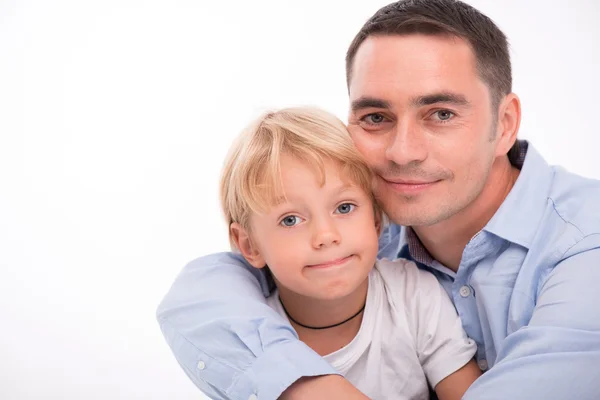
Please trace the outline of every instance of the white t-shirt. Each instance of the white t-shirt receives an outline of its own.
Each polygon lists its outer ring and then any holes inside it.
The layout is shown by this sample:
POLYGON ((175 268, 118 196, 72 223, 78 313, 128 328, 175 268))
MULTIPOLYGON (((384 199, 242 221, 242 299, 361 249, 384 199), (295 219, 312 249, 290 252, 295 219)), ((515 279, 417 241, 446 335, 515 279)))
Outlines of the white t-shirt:
MULTIPOLYGON (((476 344, 466 336, 454 307, 446 293, 432 274, 418 269, 414 263, 403 259, 392 261, 384 259, 377 262, 369 277, 366 305, 360 329, 355 338, 347 345, 339 350, 323 357, 341 374, 371 399, 428 399, 429 391, 427 381, 434 387, 444 378, 464 366, 475 354, 476 344)), ((269 305, 287 319, 277 294, 273 293, 267 300, 269 305)))

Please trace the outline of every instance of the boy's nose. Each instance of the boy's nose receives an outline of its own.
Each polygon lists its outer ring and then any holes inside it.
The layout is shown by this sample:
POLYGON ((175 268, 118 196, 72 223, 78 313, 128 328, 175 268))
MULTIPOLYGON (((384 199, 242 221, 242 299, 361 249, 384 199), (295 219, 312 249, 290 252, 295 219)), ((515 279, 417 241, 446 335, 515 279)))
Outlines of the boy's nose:
POLYGON ((329 220, 325 221, 322 221, 315 226, 315 231, 313 237, 313 247, 317 249, 330 246, 335 244, 339 244, 340 240, 341 240, 340 235, 333 221, 329 220))

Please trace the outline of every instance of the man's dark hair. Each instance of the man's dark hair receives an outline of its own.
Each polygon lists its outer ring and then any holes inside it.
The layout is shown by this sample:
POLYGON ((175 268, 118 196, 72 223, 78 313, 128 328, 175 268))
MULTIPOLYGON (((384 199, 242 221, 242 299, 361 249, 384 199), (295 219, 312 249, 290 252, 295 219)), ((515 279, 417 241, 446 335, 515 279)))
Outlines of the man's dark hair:
MULTIPOLYGON (((502 98, 512 91, 512 73, 507 38, 492 20, 471 6, 458 0, 401 0, 383 7, 379 10, 365 23, 349 46, 346 57, 346 76, 349 87, 354 59, 360 46, 368 37, 377 36, 419 34, 436 35, 448 35, 460 38, 469 43, 475 55, 477 69, 482 80, 486 83, 490 90, 493 112, 497 113, 497 109, 502 98)), ((520 155, 517 140, 508 154, 512 163, 520 155)))

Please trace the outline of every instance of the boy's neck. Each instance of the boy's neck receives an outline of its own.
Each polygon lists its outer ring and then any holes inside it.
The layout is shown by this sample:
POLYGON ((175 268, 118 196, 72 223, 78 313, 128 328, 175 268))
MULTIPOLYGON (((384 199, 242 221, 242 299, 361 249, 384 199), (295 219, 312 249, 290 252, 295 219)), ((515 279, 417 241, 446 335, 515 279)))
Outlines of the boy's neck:
POLYGON ((326 327, 335 325, 353 316, 365 306, 367 296, 368 282, 368 277, 356 290, 344 297, 335 299, 318 299, 301 295, 291 291, 278 284, 280 298, 290 318, 290 322, 298 334, 301 340, 322 356, 329 354, 349 344, 359 331, 362 321, 364 310, 353 318, 337 326, 325 329, 311 329, 298 324, 314 327, 326 327), (296 324, 292 319, 298 322, 296 324))

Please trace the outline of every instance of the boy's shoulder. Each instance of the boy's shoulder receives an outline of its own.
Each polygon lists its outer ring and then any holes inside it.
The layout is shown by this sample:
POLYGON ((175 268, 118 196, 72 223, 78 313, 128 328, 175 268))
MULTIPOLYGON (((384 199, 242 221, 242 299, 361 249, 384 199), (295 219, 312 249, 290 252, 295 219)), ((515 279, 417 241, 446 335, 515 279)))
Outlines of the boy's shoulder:
POLYGON ((399 258, 391 260, 387 258, 381 258, 376 261, 375 265, 375 269, 386 278, 396 279, 404 276, 407 274, 412 274, 416 273, 415 270, 419 270, 417 266, 413 261, 403 258, 399 258))
POLYGON ((407 259, 401 258, 390 260, 386 258, 382 258, 377 261, 374 268, 381 277, 384 284, 388 290, 394 297, 401 296, 406 299, 410 299, 420 292, 429 292, 432 288, 439 289, 439 283, 432 273, 420 269, 414 262, 407 259))
POLYGON ((422 322, 430 319, 432 310, 439 310, 444 303, 451 303, 442 287, 435 276, 430 272, 421 269, 412 261, 402 258, 393 260, 381 259, 377 261, 374 270, 384 297, 393 318, 399 321, 399 325, 406 327, 414 339, 421 337, 423 331, 418 329, 422 322))

